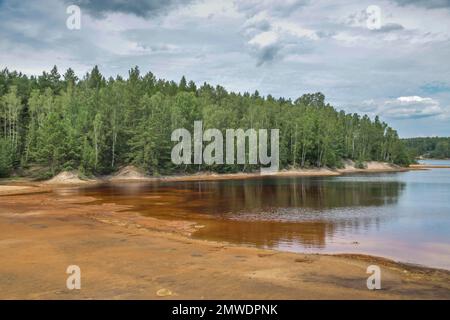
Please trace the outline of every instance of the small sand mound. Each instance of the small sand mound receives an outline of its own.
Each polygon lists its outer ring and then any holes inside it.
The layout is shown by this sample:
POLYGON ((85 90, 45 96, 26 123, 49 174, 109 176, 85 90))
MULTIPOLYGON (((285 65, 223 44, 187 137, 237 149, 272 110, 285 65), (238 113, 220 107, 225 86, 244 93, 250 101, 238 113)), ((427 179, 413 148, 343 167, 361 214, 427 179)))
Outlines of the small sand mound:
POLYGON ((122 168, 109 180, 139 180, 146 179, 148 178, 143 171, 131 165, 122 168))
POLYGON ((393 164, 385 162, 382 162, 371 161, 367 162, 367 169, 372 170, 390 170, 399 168, 399 167, 393 164))
POLYGON ((400 169, 400 167, 396 165, 389 163, 385 162, 371 161, 364 162, 364 169, 358 168, 356 166, 355 162, 351 160, 344 160, 344 168, 340 169, 337 170, 340 172, 360 172, 367 171, 365 172, 392 171, 396 171, 400 169))
POLYGON ((43 183, 50 184, 71 184, 84 183, 88 181, 80 179, 77 173, 78 172, 67 171, 64 171, 43 183))
POLYGON ((345 169, 352 170, 350 169, 355 169, 355 162, 349 159, 345 159, 347 160, 343 160, 344 168, 345 169))

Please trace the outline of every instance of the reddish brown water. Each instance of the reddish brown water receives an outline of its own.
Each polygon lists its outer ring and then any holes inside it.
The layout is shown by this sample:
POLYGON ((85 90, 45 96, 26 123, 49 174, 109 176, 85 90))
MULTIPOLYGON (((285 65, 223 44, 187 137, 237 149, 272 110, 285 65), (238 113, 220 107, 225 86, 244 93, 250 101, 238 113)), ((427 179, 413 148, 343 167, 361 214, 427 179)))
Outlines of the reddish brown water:
POLYGON ((100 201, 131 205, 142 214, 164 219, 182 218, 195 221, 206 226, 192 235, 196 238, 208 239, 295 252, 364 253, 382 256, 413 263, 450 269, 450 170, 437 169, 429 171, 415 171, 403 173, 341 176, 337 177, 306 177, 302 178, 272 177, 237 180, 109 184, 79 189, 80 193, 97 197, 100 201))

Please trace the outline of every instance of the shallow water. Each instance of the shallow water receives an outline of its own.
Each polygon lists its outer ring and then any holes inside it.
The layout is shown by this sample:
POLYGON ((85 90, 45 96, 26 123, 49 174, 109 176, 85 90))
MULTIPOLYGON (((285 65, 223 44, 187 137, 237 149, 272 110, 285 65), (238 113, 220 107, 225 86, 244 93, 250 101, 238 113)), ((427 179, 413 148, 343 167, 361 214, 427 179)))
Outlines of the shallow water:
MULTIPOLYGON (((331 177, 270 177, 236 180, 172 182, 108 184, 81 188, 76 192, 97 197, 100 201, 131 205, 142 214, 165 219, 182 218, 196 221, 206 226, 193 234, 195 238, 208 239, 288 251, 326 253, 365 253, 391 258, 398 261, 450 269, 450 169, 431 169, 433 170, 377 174, 359 174, 331 177)), ((439 164, 450 164, 450 161, 439 161, 439 164)), ((425 163, 436 164, 433 160, 425 163)))

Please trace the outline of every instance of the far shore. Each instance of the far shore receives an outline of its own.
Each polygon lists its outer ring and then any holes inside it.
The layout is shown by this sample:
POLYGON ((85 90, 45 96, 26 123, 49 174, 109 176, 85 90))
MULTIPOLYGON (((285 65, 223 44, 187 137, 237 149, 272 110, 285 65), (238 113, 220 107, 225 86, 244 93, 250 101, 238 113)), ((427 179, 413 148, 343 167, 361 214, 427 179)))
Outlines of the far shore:
POLYGON ((127 182, 141 182, 164 181, 170 182, 179 181, 203 181, 226 180, 256 178, 269 176, 278 177, 307 177, 338 176, 347 174, 364 173, 373 173, 404 172, 410 170, 425 169, 425 167, 412 166, 408 168, 386 163, 372 161, 366 163, 366 168, 362 169, 355 167, 353 163, 346 163, 345 168, 333 169, 329 168, 285 169, 271 173, 251 172, 224 173, 206 172, 201 172, 183 175, 149 176, 143 173, 138 169, 133 166, 126 166, 113 175, 86 179, 81 179, 76 172, 62 172, 48 181, 34 181, 27 178, 5 179, 0 179, 0 194, 6 194, 34 192, 36 187, 43 189, 50 189, 54 186, 64 185, 73 186, 88 184, 127 182))
POLYGON ((379 173, 402 172, 410 170, 425 170, 436 166, 418 165, 412 165, 409 167, 401 167, 393 164, 374 162, 366 162, 366 168, 362 169, 357 168, 352 164, 347 163, 344 168, 334 169, 328 168, 286 169, 271 173, 251 172, 224 173, 206 172, 201 172, 183 175, 151 176, 146 175, 133 166, 128 166, 121 169, 117 174, 108 176, 97 177, 86 179, 79 178, 77 172, 62 172, 51 179, 44 181, 35 181, 26 177, 20 177, 4 179, 0 179, 0 195, 5 194, 21 194, 39 192, 52 189, 59 186, 72 186, 74 187, 82 185, 106 183, 158 182, 165 181, 169 182, 182 181, 203 181, 226 180, 234 180, 256 178, 271 176, 274 177, 315 177, 338 176, 349 174, 366 173, 379 173))

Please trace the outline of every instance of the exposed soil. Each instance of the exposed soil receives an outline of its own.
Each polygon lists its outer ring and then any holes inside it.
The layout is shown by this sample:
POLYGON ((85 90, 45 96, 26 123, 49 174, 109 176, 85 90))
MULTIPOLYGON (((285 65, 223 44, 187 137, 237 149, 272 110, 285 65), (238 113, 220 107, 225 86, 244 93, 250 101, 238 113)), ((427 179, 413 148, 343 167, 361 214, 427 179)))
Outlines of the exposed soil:
POLYGON ((58 174, 52 178, 44 182, 44 184, 54 185, 73 184, 80 184, 89 182, 93 182, 95 180, 85 180, 81 179, 76 171, 63 171, 58 174))
POLYGON ((144 172, 141 170, 131 165, 129 165, 122 168, 108 179, 112 181, 129 180, 139 180, 148 179, 151 177, 146 176, 144 172))

